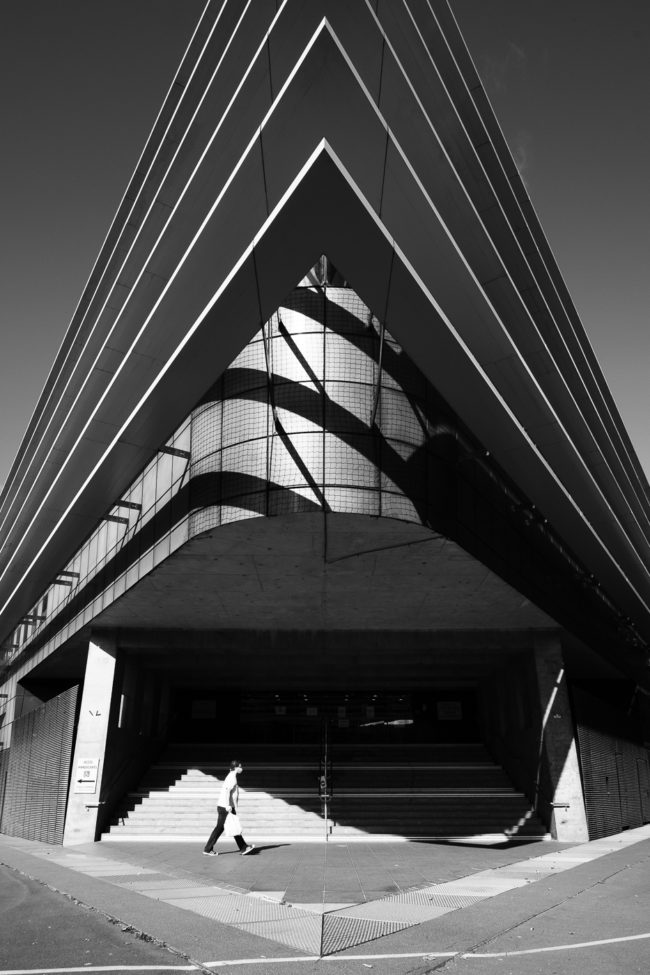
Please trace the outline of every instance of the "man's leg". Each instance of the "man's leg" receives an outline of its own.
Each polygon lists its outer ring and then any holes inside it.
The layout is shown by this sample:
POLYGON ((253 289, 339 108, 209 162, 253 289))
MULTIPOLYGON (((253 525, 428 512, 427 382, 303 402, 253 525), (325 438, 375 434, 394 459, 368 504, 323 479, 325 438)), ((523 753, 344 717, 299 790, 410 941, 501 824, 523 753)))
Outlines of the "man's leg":
POLYGON ((218 807, 218 817, 217 822, 204 848, 204 852, 210 852, 223 832, 227 814, 227 810, 222 807, 218 807))

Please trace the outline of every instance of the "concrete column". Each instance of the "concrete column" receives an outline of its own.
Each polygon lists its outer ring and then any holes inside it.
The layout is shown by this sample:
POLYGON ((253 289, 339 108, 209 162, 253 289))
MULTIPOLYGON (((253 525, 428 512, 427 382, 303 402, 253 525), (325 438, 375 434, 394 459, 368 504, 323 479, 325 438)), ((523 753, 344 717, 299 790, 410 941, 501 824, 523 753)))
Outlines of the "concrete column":
POLYGON ((101 645, 93 639, 89 643, 86 667, 73 760, 64 832, 63 845, 71 845, 95 841, 99 811, 100 789, 103 771, 115 670, 116 654, 114 643, 102 636, 101 645))
POLYGON ((589 840, 583 791, 561 645, 557 635, 536 634, 534 638, 534 655, 541 716, 539 744, 539 765, 537 775, 537 795, 540 812, 544 814, 543 803, 551 802, 551 831, 554 839, 564 842, 585 842, 589 840))
POLYGON ((18 679, 15 673, 4 685, 0 685, 0 750, 9 748, 11 740, 15 716, 16 700, 18 679))

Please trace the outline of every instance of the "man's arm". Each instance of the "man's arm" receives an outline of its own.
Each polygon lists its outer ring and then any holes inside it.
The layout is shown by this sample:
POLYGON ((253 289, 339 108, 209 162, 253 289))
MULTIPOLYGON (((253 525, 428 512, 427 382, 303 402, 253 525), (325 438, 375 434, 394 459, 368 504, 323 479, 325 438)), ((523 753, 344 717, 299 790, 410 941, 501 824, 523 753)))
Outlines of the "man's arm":
POLYGON ((235 782, 231 788, 229 794, 229 806, 233 814, 236 813, 236 808, 235 795, 237 791, 237 782, 235 782))

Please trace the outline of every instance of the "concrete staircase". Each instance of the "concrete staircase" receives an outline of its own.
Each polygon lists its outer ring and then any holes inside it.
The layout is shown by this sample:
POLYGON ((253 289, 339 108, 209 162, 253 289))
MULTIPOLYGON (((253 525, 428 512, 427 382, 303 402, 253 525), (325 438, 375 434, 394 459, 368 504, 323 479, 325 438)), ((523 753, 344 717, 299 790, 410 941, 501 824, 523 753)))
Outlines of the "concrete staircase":
POLYGON ((352 745, 336 747, 332 769, 333 789, 326 822, 318 791, 319 753, 315 745, 229 746, 171 745, 159 762, 149 768, 138 789, 126 796, 103 840, 205 840, 214 826, 219 788, 232 753, 241 759, 244 769, 240 777, 240 815, 247 841, 379 840, 490 837, 521 839, 546 838, 546 829, 532 813, 526 796, 514 790, 502 769, 493 763, 482 745, 352 745))

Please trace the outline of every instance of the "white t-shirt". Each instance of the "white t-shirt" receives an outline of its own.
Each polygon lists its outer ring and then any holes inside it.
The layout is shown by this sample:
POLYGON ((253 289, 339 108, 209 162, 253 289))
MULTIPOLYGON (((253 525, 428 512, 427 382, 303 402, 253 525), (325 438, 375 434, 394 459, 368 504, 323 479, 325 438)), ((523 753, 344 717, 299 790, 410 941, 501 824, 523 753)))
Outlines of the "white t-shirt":
POLYGON ((228 773, 221 787, 218 802, 218 806, 228 809, 233 805, 237 809, 239 796, 239 789, 237 783, 237 773, 233 770, 228 773), (231 797, 231 791, 234 785, 234 791, 231 797))

